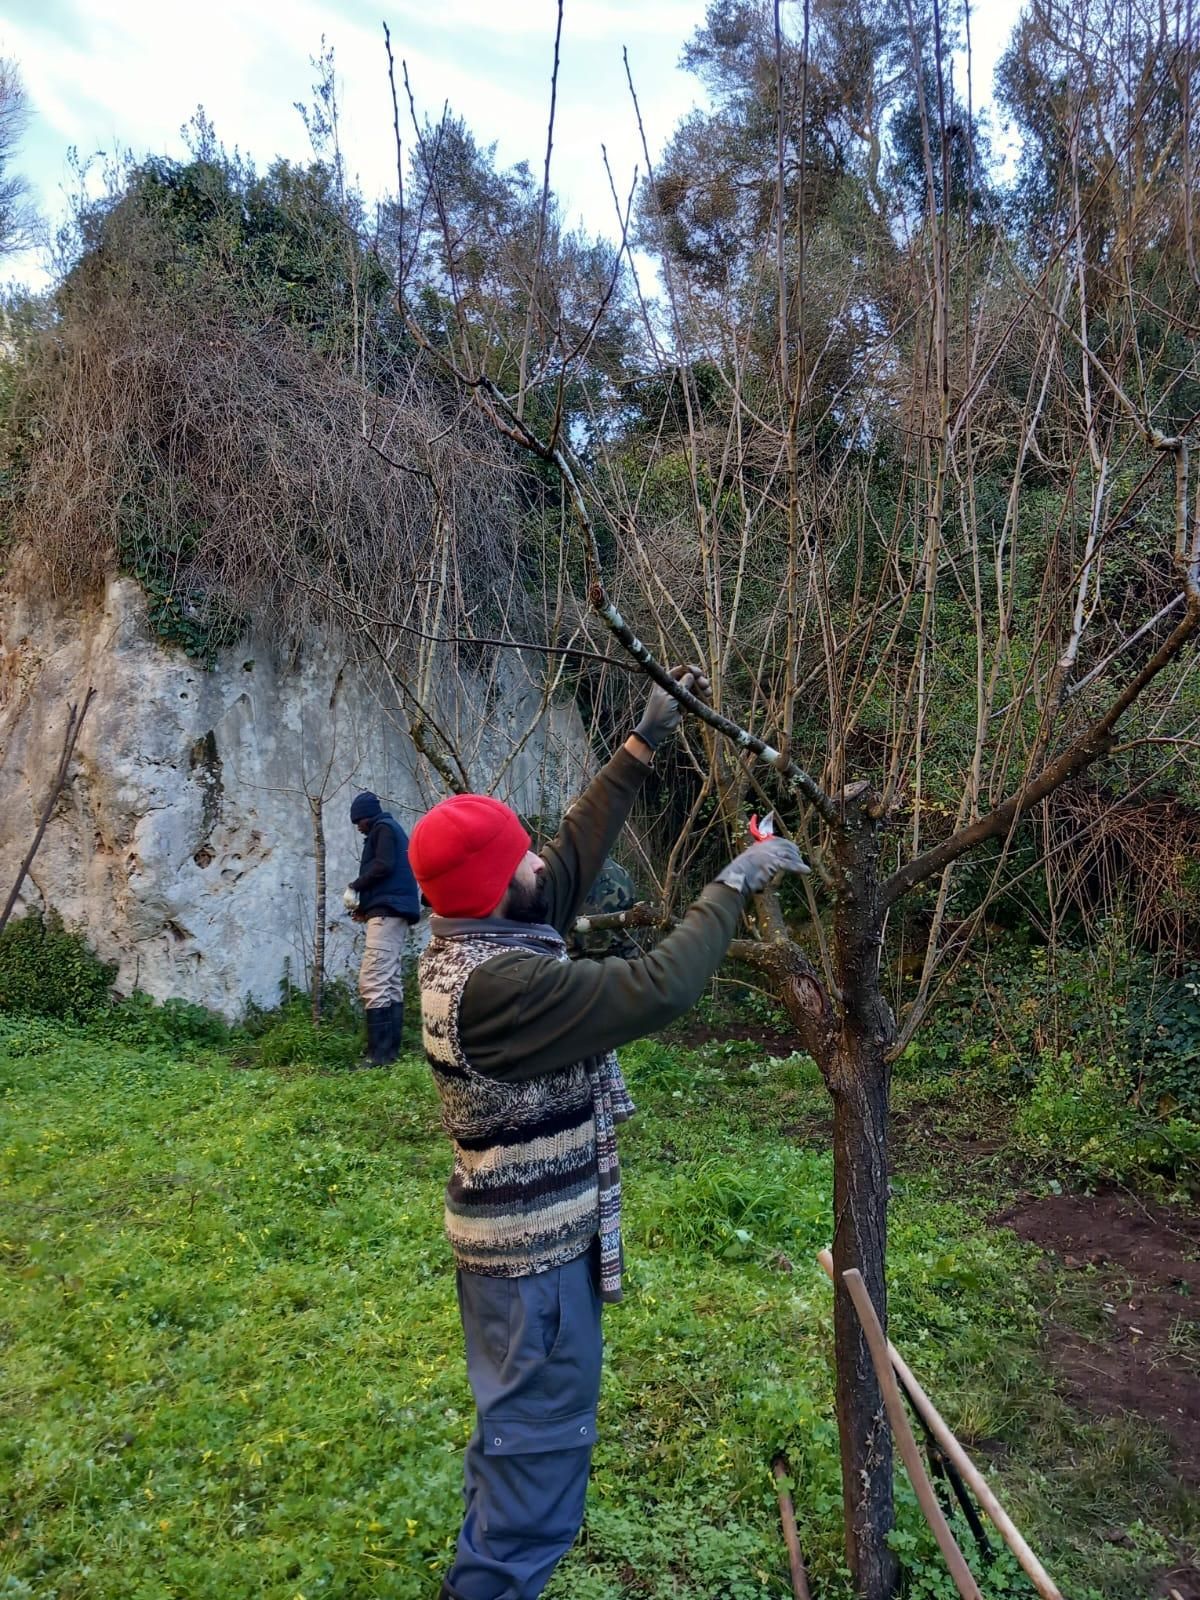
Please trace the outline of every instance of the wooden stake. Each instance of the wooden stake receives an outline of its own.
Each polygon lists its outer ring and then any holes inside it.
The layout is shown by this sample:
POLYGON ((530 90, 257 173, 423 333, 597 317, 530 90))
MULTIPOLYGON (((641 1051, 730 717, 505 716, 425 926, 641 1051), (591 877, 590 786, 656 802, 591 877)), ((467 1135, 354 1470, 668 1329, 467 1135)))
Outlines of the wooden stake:
POLYGON ((841 1275, 853 1302, 870 1351, 894 1437, 922 1510, 934 1534, 962 1600, 983 1600, 983 1596, 952 1534, 927 1476, 905 1411, 889 1356, 885 1336, 861 1275, 856 1269, 851 1269, 841 1275))
POLYGON ((812 1600, 800 1548, 791 1496, 784 1482, 790 1475, 786 1457, 781 1453, 775 1456, 772 1463, 772 1469, 776 1480, 783 1531, 788 1552, 792 1589, 795 1600, 812 1600))
MULTIPOLYGON (((975 1495, 982 1508, 1005 1541, 1043 1600, 1063 1600, 1062 1594, 999 1502, 991 1488, 942 1417, 894 1346, 888 1341, 887 1349, 893 1367, 910 1392, 913 1403, 947 1458, 955 1465, 964 1481, 975 1495)), ((833 1281, 833 1260, 829 1249, 818 1253, 818 1262, 833 1281)))

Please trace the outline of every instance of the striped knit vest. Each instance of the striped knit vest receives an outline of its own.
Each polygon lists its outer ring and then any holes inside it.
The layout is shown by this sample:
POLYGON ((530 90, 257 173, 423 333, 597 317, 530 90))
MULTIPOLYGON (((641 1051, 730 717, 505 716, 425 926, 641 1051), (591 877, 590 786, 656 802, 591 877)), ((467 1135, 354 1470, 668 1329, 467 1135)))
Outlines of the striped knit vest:
POLYGON ((583 1063, 515 1083, 499 1081, 476 1071, 468 1062, 459 1036, 459 1015, 465 983, 477 966, 501 953, 496 940, 445 939, 434 936, 419 962, 424 1045, 441 1101, 443 1127, 454 1144, 453 1172, 446 1189, 445 1228, 459 1268, 501 1278, 539 1273, 575 1259, 587 1249, 600 1224, 594 1098, 583 1063))

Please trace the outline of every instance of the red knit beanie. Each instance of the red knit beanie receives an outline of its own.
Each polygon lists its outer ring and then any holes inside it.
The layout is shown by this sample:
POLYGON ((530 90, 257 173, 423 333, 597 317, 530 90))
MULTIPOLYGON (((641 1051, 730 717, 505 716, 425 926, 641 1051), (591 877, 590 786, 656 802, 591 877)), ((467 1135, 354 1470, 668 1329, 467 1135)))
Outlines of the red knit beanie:
POLYGON ((531 845, 531 839, 514 812, 502 802, 485 795, 460 794, 441 801, 416 823, 409 840, 408 859, 423 894, 437 914, 448 917, 483 918, 493 912, 503 897, 517 867, 531 845))

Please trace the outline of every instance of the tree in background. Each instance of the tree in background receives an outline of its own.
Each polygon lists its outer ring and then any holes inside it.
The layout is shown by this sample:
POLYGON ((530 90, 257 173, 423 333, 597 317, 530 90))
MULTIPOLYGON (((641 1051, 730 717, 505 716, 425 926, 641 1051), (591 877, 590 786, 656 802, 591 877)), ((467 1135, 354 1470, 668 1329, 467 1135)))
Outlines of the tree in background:
POLYGON ((27 122, 28 111, 25 93, 17 65, 10 58, 0 58, 0 258, 25 248, 32 242, 35 221, 27 181, 12 170, 12 163, 27 122))

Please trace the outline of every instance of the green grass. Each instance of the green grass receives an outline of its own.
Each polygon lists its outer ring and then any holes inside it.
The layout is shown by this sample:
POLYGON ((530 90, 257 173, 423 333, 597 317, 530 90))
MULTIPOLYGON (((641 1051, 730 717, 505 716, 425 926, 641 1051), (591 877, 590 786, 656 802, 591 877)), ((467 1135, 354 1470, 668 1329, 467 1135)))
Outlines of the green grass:
MULTIPOLYGON (((434 1593, 458 1527, 461 1448, 473 1424, 439 1198, 449 1159, 427 1070, 410 1058, 388 1073, 324 1073, 300 1060, 276 1070, 238 1068, 222 1051, 132 1045, 54 1024, 0 1019, 0 1596, 61 1600, 317 1599, 423 1600, 434 1593)), ((764 1061, 746 1044, 689 1052, 646 1043, 627 1052, 627 1073, 642 1112, 623 1133, 629 1268, 627 1302, 606 1315, 606 1377, 586 1535, 548 1591, 559 1598, 783 1596, 789 1591, 769 1462, 785 1448, 814 1589, 825 1600, 849 1595, 840 1560, 840 1492, 831 1402, 830 1291, 812 1256, 829 1239, 830 1158, 796 1131, 826 1111, 810 1064, 764 1061)), ((1051 1396, 1038 1360, 1033 1257, 1008 1234, 985 1228, 979 1203, 945 1200, 933 1174, 898 1185, 891 1257, 893 1336, 953 1424, 986 1446, 1014 1515, 1075 1595, 1136 1596, 1193 1519, 1150 1441, 1133 1430, 1084 1424, 1051 1396)), ((897 1537, 913 1596, 953 1593, 902 1476, 897 1537)), ((1007 1558, 984 1580, 988 1596, 1028 1594, 1007 1558)))

